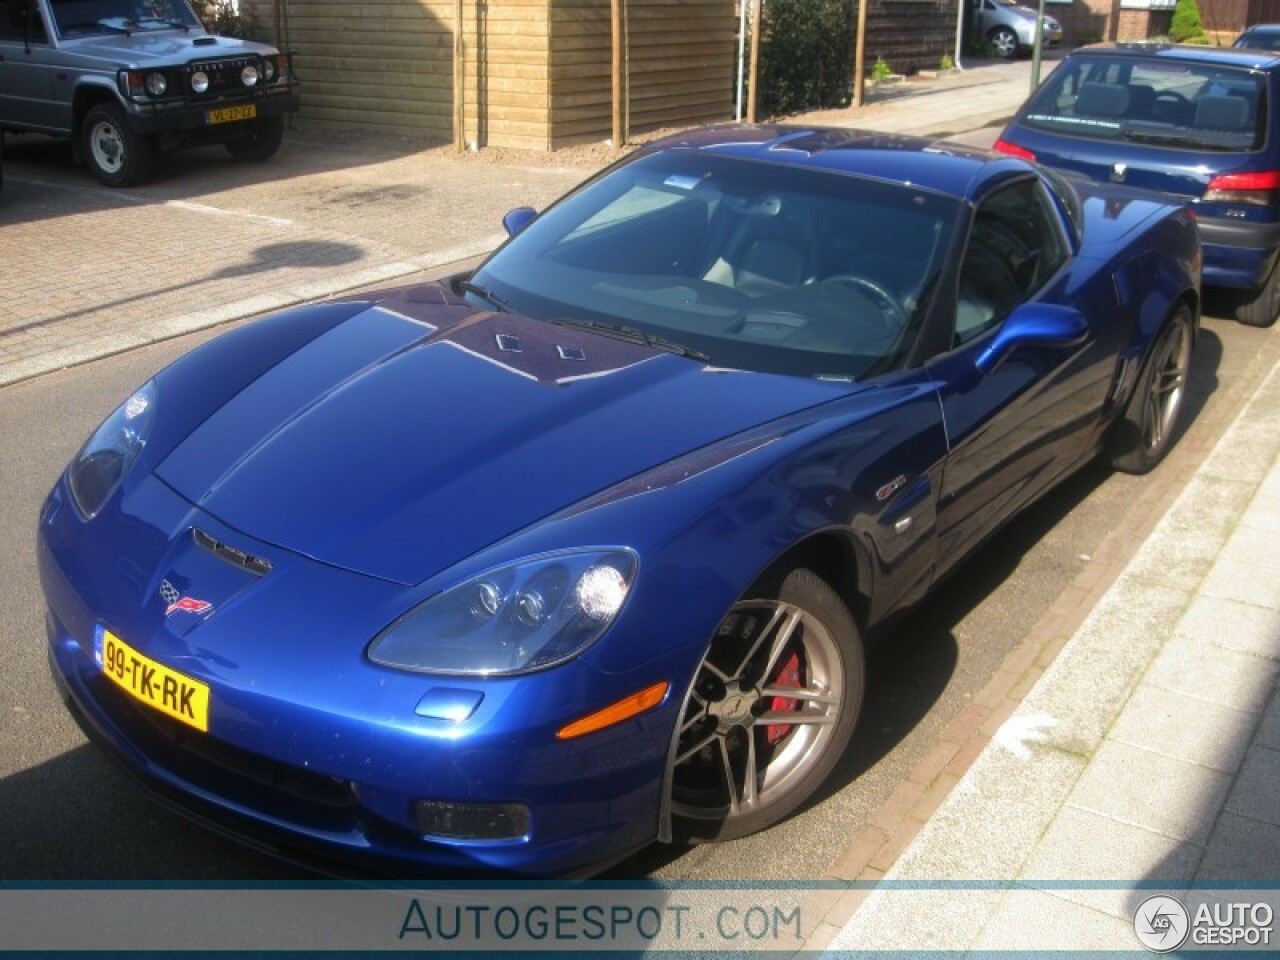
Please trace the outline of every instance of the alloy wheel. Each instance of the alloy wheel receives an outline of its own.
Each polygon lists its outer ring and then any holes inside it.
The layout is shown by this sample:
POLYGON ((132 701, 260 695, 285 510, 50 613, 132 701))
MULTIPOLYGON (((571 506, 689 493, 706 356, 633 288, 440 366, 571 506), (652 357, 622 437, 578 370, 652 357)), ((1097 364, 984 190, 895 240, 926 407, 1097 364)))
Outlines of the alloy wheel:
POLYGON ((839 649, 830 629, 811 612, 780 600, 750 600, 737 603, 723 620, 696 675, 682 715, 673 776, 673 813, 688 819, 729 821, 761 812, 784 802, 800 785, 830 745, 837 727, 846 674, 839 649))

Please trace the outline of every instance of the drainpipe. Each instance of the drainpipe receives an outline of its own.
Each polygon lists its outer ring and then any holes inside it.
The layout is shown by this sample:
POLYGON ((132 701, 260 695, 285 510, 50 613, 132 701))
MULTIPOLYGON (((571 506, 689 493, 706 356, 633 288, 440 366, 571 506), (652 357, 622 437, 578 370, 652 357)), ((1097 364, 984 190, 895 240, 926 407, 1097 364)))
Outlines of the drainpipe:
POLYGON ((956 69, 961 71, 964 69, 961 62, 961 58, 963 38, 963 29, 969 0, 959 0, 958 5, 958 12, 955 35, 955 47, 953 61, 956 69))

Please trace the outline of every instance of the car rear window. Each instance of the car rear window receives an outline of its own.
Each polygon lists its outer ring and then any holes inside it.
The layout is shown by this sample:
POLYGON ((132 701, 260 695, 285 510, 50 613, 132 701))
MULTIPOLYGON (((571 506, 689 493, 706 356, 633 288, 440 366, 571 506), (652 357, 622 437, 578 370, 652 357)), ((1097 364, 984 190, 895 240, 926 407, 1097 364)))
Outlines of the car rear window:
POLYGON ((1184 149, 1236 151, 1261 149, 1267 138, 1266 76, 1251 70, 1163 59, 1130 59, 1073 57, 1062 63, 1031 102, 1021 120, 1026 126, 1095 139, 1123 140, 1184 149))

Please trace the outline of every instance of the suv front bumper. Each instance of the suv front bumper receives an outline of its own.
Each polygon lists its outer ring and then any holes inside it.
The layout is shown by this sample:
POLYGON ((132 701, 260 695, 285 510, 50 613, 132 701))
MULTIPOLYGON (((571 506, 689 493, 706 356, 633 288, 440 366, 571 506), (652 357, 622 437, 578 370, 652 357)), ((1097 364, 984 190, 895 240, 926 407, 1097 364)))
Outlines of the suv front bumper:
POLYGON ((174 134, 203 139, 224 139, 236 136, 245 129, 246 120, 211 122, 211 112, 231 108, 251 106, 255 107, 253 119, 268 119, 298 110, 300 103, 300 91, 295 85, 253 96, 194 102, 148 103, 130 102, 128 106, 132 126, 136 132, 143 134, 174 134))

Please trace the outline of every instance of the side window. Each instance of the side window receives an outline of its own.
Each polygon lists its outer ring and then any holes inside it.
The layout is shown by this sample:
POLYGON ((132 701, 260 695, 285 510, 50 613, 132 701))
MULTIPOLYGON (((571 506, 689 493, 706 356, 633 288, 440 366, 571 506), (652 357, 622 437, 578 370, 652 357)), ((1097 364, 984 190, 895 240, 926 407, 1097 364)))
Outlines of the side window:
POLYGON ((46 34, 41 16, 33 0, 0 0, 0 41, 39 43, 47 43, 46 34))
POLYGON ((1068 249, 1056 214, 1038 180, 1027 179, 997 191, 982 201, 975 213, 959 277, 954 343, 961 344, 998 325, 1014 308, 1032 298, 1065 261, 1068 249))

